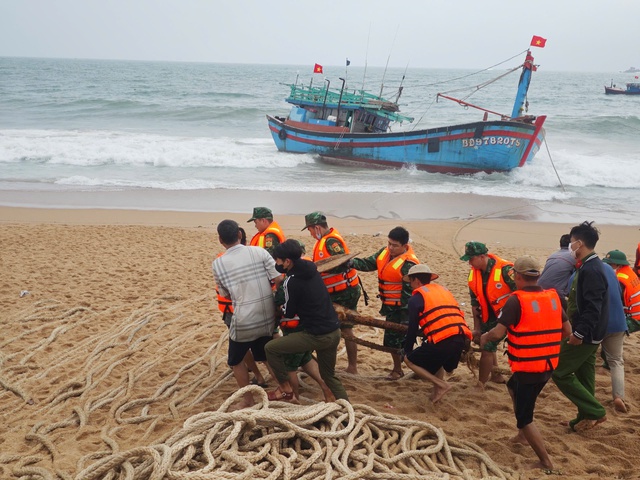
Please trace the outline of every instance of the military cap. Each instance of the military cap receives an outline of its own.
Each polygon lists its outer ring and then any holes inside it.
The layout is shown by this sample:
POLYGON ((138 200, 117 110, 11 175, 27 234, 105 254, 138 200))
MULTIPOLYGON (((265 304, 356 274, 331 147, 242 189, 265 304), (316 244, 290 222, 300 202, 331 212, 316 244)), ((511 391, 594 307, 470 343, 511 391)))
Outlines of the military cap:
POLYGON ((606 254, 602 261, 608 264, 623 265, 629 265, 629 263, 625 254, 625 253, 619 250, 612 250, 606 254))
POLYGON ((253 214, 251 218, 247 221, 247 223, 253 221, 257 219, 265 218, 269 219, 273 219, 273 215, 271 210, 269 208, 263 207, 254 207, 253 210, 253 214))
POLYGON ((321 212, 317 211, 309 214, 305 215, 305 227, 301 229, 303 231, 309 227, 327 222, 326 216, 321 212))
POLYGON ((465 247, 465 251, 464 255, 460 257, 460 260, 465 261, 469 261, 472 257, 488 253, 488 249, 484 243, 473 241, 471 241, 466 243, 465 247))

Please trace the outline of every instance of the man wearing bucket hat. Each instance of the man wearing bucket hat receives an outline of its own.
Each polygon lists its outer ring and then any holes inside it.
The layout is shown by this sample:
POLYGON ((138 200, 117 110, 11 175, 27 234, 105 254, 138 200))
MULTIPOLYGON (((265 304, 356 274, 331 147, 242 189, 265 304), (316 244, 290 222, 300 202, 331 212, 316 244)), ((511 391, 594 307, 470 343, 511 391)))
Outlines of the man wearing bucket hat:
POLYGON ((506 385, 513 402, 514 411, 517 423, 518 434, 510 440, 514 443, 529 444, 533 449, 539 458, 541 468, 552 470, 553 465, 544 444, 542 436, 533 422, 536 399, 551 377, 552 373, 558 362, 562 340, 570 335, 571 327, 567 317, 563 310, 559 295, 555 289, 545 290, 537 284, 541 271, 540 265, 534 257, 525 255, 516 259, 513 269, 517 290, 512 293, 504 305, 496 326, 481 336, 481 345, 501 339, 507 334, 509 364, 513 373, 506 385))
POLYGON ((263 248, 273 255, 273 249, 285 240, 285 236, 279 224, 274 220, 272 211, 266 207, 254 207, 252 217, 246 222, 248 223, 253 221, 255 226, 258 231, 253 237, 250 242, 250 246, 258 246, 263 248))
POLYGON ((621 250, 612 250, 603 258, 603 262, 609 264, 615 271, 622 290, 622 296, 628 328, 630 333, 640 330, 640 279, 630 266, 626 256, 621 250))
MULTIPOLYGON (((312 259, 315 262, 337 255, 350 253, 349 248, 337 229, 329 228, 326 216, 321 212, 316 211, 305 215, 305 225, 302 231, 307 230, 315 240, 312 259)), ((360 280, 355 269, 346 263, 321 274, 323 280, 329 292, 332 302, 352 310, 356 311, 361 292, 360 280)), ((353 339, 353 323, 341 322, 340 328, 347 352, 347 364, 346 372, 357 375, 357 345, 353 339)))
POLYGON ((439 277, 425 264, 419 264, 411 267, 402 281, 408 282, 414 291, 408 302, 409 323, 402 354, 406 365, 419 377, 432 383, 434 387, 430 398, 433 403, 437 402, 452 388, 444 378, 444 371, 450 373, 457 368, 461 356, 472 336, 458 303, 448 289, 432 282, 439 277), (421 346, 415 349, 413 348, 419 333, 423 338, 421 346))
MULTIPOLYGON (((485 244, 477 241, 470 241, 465 244, 465 253, 459 259, 468 262, 471 268, 468 278, 468 282, 473 316, 473 342, 480 345, 480 336, 495 327, 501 310, 515 286, 511 272, 513 264, 489 252, 485 244)), ((488 341, 482 348, 479 369, 479 379, 478 386, 482 389, 488 380, 498 383, 506 383, 501 374, 492 371, 497 364, 497 348, 499 341, 488 341)))

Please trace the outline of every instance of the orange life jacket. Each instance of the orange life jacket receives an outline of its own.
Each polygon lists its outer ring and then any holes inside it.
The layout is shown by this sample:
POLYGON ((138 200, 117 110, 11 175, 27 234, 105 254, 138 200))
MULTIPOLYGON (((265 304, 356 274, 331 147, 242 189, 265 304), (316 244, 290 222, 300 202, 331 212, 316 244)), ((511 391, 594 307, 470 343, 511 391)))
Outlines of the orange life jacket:
POLYGON ((379 289, 379 296, 383 305, 398 306, 402 305, 401 299, 403 286, 402 273, 402 267, 406 261, 410 261, 416 264, 420 263, 411 246, 408 245, 407 251, 391 260, 388 248, 385 248, 378 256, 376 260, 378 273, 379 289))
MULTIPOLYGON (((232 300, 219 294, 219 293, 216 287, 218 308, 223 315, 227 313, 233 313, 233 307, 232 300)), ((218 253, 218 257, 222 256, 225 253, 223 252, 219 254, 218 253)))
POLYGON ((285 237, 280 226, 276 221, 272 221, 270 225, 263 232, 259 232, 254 235, 251 240, 250 243, 251 246, 258 246, 265 249, 265 239, 268 234, 274 234, 278 239, 280 244, 285 241, 285 237))
MULTIPOLYGON (((351 268, 341 273, 337 273, 325 272, 320 274, 330 294, 342 291, 348 288, 357 286, 359 282, 357 271, 353 268, 351 268)), ((320 240, 316 241, 313 252, 313 262, 331 257, 332 253, 327 250, 327 240, 332 239, 338 240, 341 244, 346 254, 349 254, 350 252, 344 240, 336 229, 331 228, 320 240)))
POLYGON ((419 316, 419 327, 427 341, 434 344, 455 335, 463 334, 471 340, 472 334, 464 319, 464 314, 460 309, 458 304, 451 292, 441 285, 431 283, 414 290, 413 294, 419 294, 423 297, 424 303, 424 309, 419 316))
POLYGON ((475 295, 480 305, 482 314, 481 318, 483 323, 488 321, 489 317, 489 305, 497 317, 511 293, 511 289, 504 279, 502 273, 502 267, 514 264, 491 254, 487 255, 496 261, 490 273, 486 288, 486 298, 483 286, 482 273, 479 269, 472 268, 469 274, 468 281, 468 285, 475 295))
POLYGON ((629 316, 636 321, 640 322, 640 280, 638 277, 629 266, 625 265, 618 268, 616 272, 618 280, 624 287, 624 297, 623 299, 625 314, 629 316))
POLYGON ((512 293, 518 297, 521 308, 521 316, 517 325, 508 327, 507 334, 508 347, 507 352, 512 372, 522 372, 541 373, 552 370, 557 367, 562 337, 562 308, 559 296, 554 289, 540 291, 528 291, 518 290, 512 293))

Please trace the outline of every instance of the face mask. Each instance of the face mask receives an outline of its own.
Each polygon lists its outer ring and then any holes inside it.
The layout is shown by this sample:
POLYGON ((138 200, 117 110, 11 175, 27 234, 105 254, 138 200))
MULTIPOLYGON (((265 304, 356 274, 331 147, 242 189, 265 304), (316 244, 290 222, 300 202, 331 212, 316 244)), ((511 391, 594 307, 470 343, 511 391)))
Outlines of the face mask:
POLYGON ((574 251, 572 247, 573 243, 577 243, 577 241, 572 243, 569 246, 569 251, 572 258, 577 259, 577 249, 575 250, 574 251))
POLYGON ((316 233, 315 237, 317 240, 321 240, 322 238, 322 234, 320 233, 316 233))
POLYGON ((286 274, 287 270, 285 269, 284 264, 277 264, 276 263, 275 268, 277 272, 282 274, 286 274))

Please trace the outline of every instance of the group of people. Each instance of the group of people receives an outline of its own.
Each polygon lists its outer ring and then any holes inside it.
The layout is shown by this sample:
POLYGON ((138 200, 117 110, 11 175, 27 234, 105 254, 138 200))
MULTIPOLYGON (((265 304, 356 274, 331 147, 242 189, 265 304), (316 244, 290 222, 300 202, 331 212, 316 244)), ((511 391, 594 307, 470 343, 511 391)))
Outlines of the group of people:
MULTIPOLYGON (((625 334, 640 329, 640 281, 621 250, 610 251, 601 261, 594 250, 600 234, 591 222, 583 222, 561 237, 560 250, 549 257, 543 270, 534 256, 522 255, 513 263, 489 252, 482 242, 468 242, 460 259, 470 264, 468 282, 473 318, 473 330, 467 325, 462 309, 449 290, 433 281, 439 277, 415 256, 407 230, 398 226, 389 232, 386 245, 367 258, 353 258, 326 272, 319 273, 315 262, 351 252, 337 229, 328 227, 326 215, 316 211, 305 216, 305 228, 315 240, 312 256, 305 258, 302 243, 286 238, 268 207, 255 207, 252 218, 258 232, 247 246, 242 245, 242 230, 234 220, 224 220, 217 227, 219 238, 226 251, 213 262, 214 275, 220 297, 231 301, 228 362, 240 387, 249 385, 249 370, 255 361, 267 361, 272 377, 278 382, 277 390, 267 393, 270 400, 296 401, 298 396, 296 371, 302 367, 320 384, 326 401, 349 398, 335 371, 337 349, 342 335, 345 341, 348 359, 347 372, 357 373, 357 350, 352 325, 339 322, 333 303, 355 311, 363 289, 357 271, 377 271, 381 313, 387 321, 406 326, 406 332, 401 329, 385 329, 383 344, 391 353, 392 367, 387 380, 396 380, 404 376, 403 365, 434 385, 430 399, 437 403, 451 388, 443 373, 453 371, 472 341, 481 348, 478 387, 482 389, 488 381, 506 384, 514 406, 518 432, 512 441, 531 445, 544 469, 554 468, 533 420, 536 399, 550 378, 579 411, 566 425, 575 431, 589 429, 606 420, 606 410, 595 397, 596 352, 601 344, 606 366, 611 370, 614 408, 625 412, 622 348, 625 334), (497 346, 506 337, 511 376, 508 382, 497 372, 497 346), (422 337, 421 345, 416 348, 417 338, 422 337)), ((249 392, 240 406, 251 406, 255 400, 249 392)))

